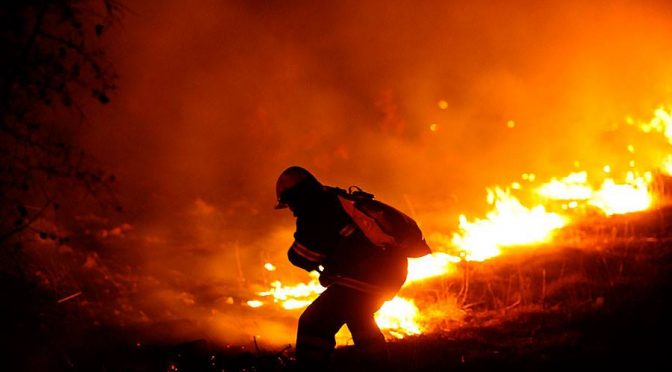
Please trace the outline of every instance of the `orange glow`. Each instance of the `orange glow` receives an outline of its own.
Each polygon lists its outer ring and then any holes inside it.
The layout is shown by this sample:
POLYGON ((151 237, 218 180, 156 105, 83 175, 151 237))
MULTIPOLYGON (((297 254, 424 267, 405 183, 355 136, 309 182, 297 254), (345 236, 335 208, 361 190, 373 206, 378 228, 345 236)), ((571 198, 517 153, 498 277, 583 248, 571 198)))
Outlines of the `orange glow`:
POLYGON ((586 171, 572 173, 562 179, 553 179, 549 182, 541 186, 537 191, 542 196, 550 199, 569 200, 585 200, 590 198, 593 191, 587 184, 587 173, 586 171))
POLYGON ((323 292, 325 288, 320 285, 318 280, 319 274, 316 272, 310 272, 311 281, 307 283, 301 283, 291 286, 285 286, 279 281, 275 281, 270 284, 272 288, 267 291, 261 292, 258 294, 265 297, 271 296, 274 303, 278 303, 283 308, 287 310, 299 309, 308 306, 319 294, 323 292))
POLYGON ((462 260, 459 257, 453 256, 440 252, 435 252, 435 253, 418 258, 409 258, 408 275, 405 285, 407 286, 411 283, 424 280, 430 278, 449 274, 456 271, 454 264, 458 263, 462 260))
POLYGON ((544 206, 540 205, 530 208, 526 207, 507 190, 497 187, 488 190, 488 204, 492 205, 493 209, 487 213, 486 218, 470 221, 462 214, 459 219, 460 231, 453 236, 452 243, 463 251, 467 260, 480 261, 499 255, 504 247, 531 245, 550 242, 554 231, 568 224, 569 220, 561 215, 547 212, 544 206))
POLYGON ((399 297, 396 297, 391 300, 384 303, 380 310, 376 313, 375 318, 377 324, 382 330, 386 330, 393 336, 397 338, 403 338, 410 335, 416 335, 422 333, 422 329, 418 323, 419 311, 412 300, 399 297))
POLYGON ((617 184, 611 179, 605 180, 600 189, 595 192, 594 196, 589 202, 589 204, 598 208, 603 211, 606 215, 621 214, 642 211, 648 209, 652 203, 652 199, 648 189, 648 182, 638 176, 637 178, 624 184, 617 184))
POLYGON ((654 132, 663 134, 670 144, 672 144, 672 108, 666 108, 661 106, 654 111, 654 118, 647 122, 642 122, 638 123, 638 126, 643 132, 648 133, 654 132))
MULTIPOLYGON (((73 119, 60 117, 60 100, 34 118, 63 124, 63 133, 21 127, 31 142, 33 135, 75 146, 54 151, 65 160, 91 154, 91 167, 115 174, 119 181, 110 189, 92 184, 91 195, 64 187, 51 191, 38 180, 27 185, 19 177, 6 184, 18 193, 34 193, 46 202, 26 200, 25 208, 46 221, 25 232, 29 238, 18 254, 29 254, 28 244, 37 246, 28 269, 60 300, 80 290, 85 294, 61 303, 68 308, 78 306, 111 324, 141 322, 180 324, 177 334, 242 344, 261 334, 266 342, 293 343, 298 315, 324 290, 316 276, 291 266, 286 257, 296 226, 290 210, 275 211, 277 175, 289 165, 305 166, 326 185, 344 188, 357 184, 417 220, 434 253, 409 262, 408 280, 396 298, 375 317, 389 338, 434 332, 463 311, 482 311, 500 303, 475 304, 478 285, 499 262, 473 263, 513 253, 522 260, 528 252, 577 245, 590 250, 593 232, 603 240, 643 231, 618 215, 643 211, 672 203, 672 100, 672 22, 669 1, 531 1, 526 3, 485 1, 375 2, 306 2, 200 1, 133 1, 133 15, 123 18, 123 32, 91 38, 112 60, 101 68, 119 76, 109 105, 74 104, 73 119), (42 230, 58 232, 66 241, 39 238, 42 230), (98 193, 108 207, 97 208, 98 193), (80 116, 91 124, 78 125, 80 116), (92 306, 99 300, 101 314, 92 306)), ((6 210, 22 218, 12 195, 6 195, 6 210)), ((25 163, 23 145, 6 155, 25 163)), ((6 171, 18 175, 24 170, 5 164, 6 171)), ((77 177, 78 169, 63 166, 62 171, 77 177)), ((92 96, 86 88, 71 98, 92 96)), ((13 218, 1 220, 11 229, 15 222, 13 218)), ((63 66, 71 66, 69 49, 63 66)), ((49 100, 61 95, 49 89, 49 100)))
MULTIPOLYGON (((458 274, 460 270, 458 264, 463 261, 483 261, 504 253, 507 248, 533 246, 552 242, 558 231, 574 222, 588 207, 598 210, 606 216, 642 211, 654 206, 654 196, 649 189, 654 177, 651 171, 628 170, 622 181, 616 181, 616 168, 609 164, 603 166, 596 179, 591 179, 589 171, 580 169, 581 162, 577 160, 572 163, 578 170, 563 177, 552 177, 548 182, 537 184, 536 173, 522 173, 521 178, 526 183, 512 182, 506 188, 495 186, 487 189, 487 203, 492 207, 484 218, 469 219, 463 214, 459 216, 459 228, 450 239, 436 238, 435 253, 423 257, 409 260, 409 268, 404 290, 412 292, 413 286, 432 278, 445 277, 458 274), (527 207, 513 192, 521 195, 536 196, 537 203, 527 207), (444 253, 447 249, 458 250, 459 256, 444 253), (561 211, 554 211, 560 202, 561 211)), ((437 321, 455 310, 455 305, 444 304, 442 309, 425 314, 417 307, 412 296, 405 295, 396 297, 385 303, 375 316, 376 322, 387 335, 394 338, 401 338, 422 333, 437 321)), ((324 289, 319 283, 317 272, 312 272, 310 282, 287 286, 275 280, 268 291, 257 293, 264 297, 272 297, 273 301, 286 310, 301 309, 309 305, 324 289)), ((643 131, 664 134, 668 141, 672 122, 667 111, 657 109, 653 121, 637 125, 643 131)), ((660 160, 660 167, 668 173, 672 172, 672 153, 660 160)), ((631 154, 635 153, 635 145, 629 144, 624 148, 631 154)), ((635 161, 631 160, 626 163, 634 169, 635 161)))
POLYGON ((523 173, 521 176, 522 179, 530 182, 534 182, 536 178, 536 175, 532 173, 523 173))
POLYGON ((250 300, 246 302, 249 307, 256 308, 258 308, 262 306, 263 306, 263 302, 262 302, 258 300, 250 300))
POLYGON ((668 155, 664 160, 663 162, 662 169, 663 172, 668 175, 672 175, 672 155, 668 155))
MULTIPOLYGON (((636 126, 645 133, 658 133, 663 135, 669 144, 672 144, 672 106, 665 107, 661 106, 654 111, 654 116, 649 122, 636 122, 632 117, 628 117, 628 124, 636 126)), ((664 159, 661 160, 660 169, 662 172, 668 175, 672 175, 672 154, 667 154, 664 159)), ((632 165, 634 168, 634 160, 632 165)))
POLYGON ((581 201, 599 209, 606 215, 621 214, 646 210, 652 205, 653 199, 648 187, 653 177, 650 172, 645 173, 644 177, 637 176, 632 171, 628 172, 624 183, 617 183, 611 178, 605 179, 599 189, 595 190, 591 187, 588 181, 588 175, 586 171, 573 173, 562 179, 554 179, 538 188, 537 192, 546 199, 572 201, 569 207, 574 209, 578 205, 577 201, 581 201))

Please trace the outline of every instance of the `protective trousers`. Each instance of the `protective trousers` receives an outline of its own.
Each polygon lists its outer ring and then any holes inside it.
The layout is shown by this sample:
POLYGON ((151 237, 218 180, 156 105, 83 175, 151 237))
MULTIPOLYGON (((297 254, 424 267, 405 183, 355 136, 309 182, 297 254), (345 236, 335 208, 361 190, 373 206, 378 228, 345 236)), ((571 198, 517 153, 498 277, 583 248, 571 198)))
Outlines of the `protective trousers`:
POLYGON ((372 367, 383 367, 387 364, 388 358, 387 349, 384 337, 374 320, 374 314, 384 302, 384 298, 379 295, 375 295, 339 285, 330 285, 303 313, 299 319, 296 346, 297 367, 301 370, 323 370, 329 363, 331 354, 335 346, 335 335, 344 324, 348 326, 361 358, 362 365, 368 365, 372 367))

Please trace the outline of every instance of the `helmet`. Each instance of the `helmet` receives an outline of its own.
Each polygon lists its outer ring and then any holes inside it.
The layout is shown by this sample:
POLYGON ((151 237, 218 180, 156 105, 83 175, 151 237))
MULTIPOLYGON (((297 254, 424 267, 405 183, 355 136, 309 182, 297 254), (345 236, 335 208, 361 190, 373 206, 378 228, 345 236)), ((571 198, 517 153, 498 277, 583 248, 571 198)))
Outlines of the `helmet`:
POLYGON ((310 172, 303 168, 298 166, 293 166, 284 170, 280 175, 276 183, 276 191, 277 203, 274 209, 282 209, 288 207, 287 202, 290 197, 291 191, 297 190, 297 186, 321 186, 319 182, 310 172))

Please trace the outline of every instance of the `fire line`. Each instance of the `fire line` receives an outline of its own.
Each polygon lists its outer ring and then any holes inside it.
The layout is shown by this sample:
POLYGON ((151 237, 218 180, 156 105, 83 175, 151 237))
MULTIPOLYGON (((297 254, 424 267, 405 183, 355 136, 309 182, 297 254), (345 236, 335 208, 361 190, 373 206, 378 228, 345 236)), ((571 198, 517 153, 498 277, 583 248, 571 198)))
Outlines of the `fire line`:
MULTIPOLYGON (((539 178, 533 173, 523 173, 521 177, 526 183, 512 182, 509 187, 495 186, 487 189, 487 203, 492 207, 484 218, 468 219, 465 214, 460 215, 458 229, 449 241, 433 242, 434 253, 424 257, 409 260, 409 273, 403 289, 408 289, 432 278, 453 275, 459 272, 458 265, 463 262, 482 261, 501 255, 509 249, 551 243, 560 230, 575 223, 590 211, 608 216, 644 211, 656 206, 656 196, 652 188, 656 174, 672 175, 672 149, 666 148, 667 153, 662 158, 654 159, 655 169, 637 169, 635 159, 624 164, 605 164, 599 173, 580 169, 562 177, 554 177, 542 184, 535 184, 539 178), (528 207, 517 195, 522 195, 537 202, 528 207)), ((414 299, 399 295, 384 304, 376 315, 376 323, 393 339, 424 333, 432 322, 450 313, 459 318, 460 312, 456 303, 448 304, 440 313, 427 313, 420 311, 414 299)), ((324 289, 317 279, 319 274, 313 271, 310 282, 293 285, 287 285, 278 280, 272 282, 270 289, 257 293, 262 298, 270 298, 271 303, 288 311, 306 308, 324 289)), ((664 136, 668 144, 672 145, 672 108, 660 107, 654 111, 654 117, 646 122, 637 122, 631 118, 626 118, 627 125, 634 126, 641 132, 664 136)), ((632 155, 639 154, 636 150, 646 146, 629 144, 623 151, 632 155)), ((261 300, 248 301, 248 307, 259 307, 267 303, 261 300)), ((275 270, 275 265, 266 262, 265 268, 270 271, 275 270)), ((581 162, 577 160, 572 163, 575 168, 580 168, 581 162)))

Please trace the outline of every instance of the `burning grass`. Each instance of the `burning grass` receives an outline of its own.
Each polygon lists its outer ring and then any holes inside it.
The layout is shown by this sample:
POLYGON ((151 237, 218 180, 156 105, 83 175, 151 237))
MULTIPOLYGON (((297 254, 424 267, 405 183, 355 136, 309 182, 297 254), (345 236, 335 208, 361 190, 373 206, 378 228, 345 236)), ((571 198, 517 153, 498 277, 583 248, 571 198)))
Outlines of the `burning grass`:
MULTIPOLYGON (((401 340, 390 342, 394 365, 403 370, 487 370, 507 368, 522 370, 561 370, 580 367, 609 368, 627 365, 641 369, 670 366, 670 362, 664 359, 666 344, 655 339, 668 336, 669 325, 672 261, 672 209, 639 214, 596 219, 565 232, 563 245, 547 245, 498 257, 487 261, 463 263, 458 269, 461 274, 430 279, 412 287, 413 297, 424 313, 446 310, 448 304, 462 314, 458 321, 449 316, 421 335, 407 335, 401 340)), ((249 344, 229 345, 210 340, 187 341, 196 335, 182 335, 182 342, 174 337, 175 323, 139 324, 122 327, 86 326, 87 321, 59 306, 62 312, 36 315, 32 312, 7 314, 15 324, 10 330, 21 338, 17 344, 3 346, 15 352, 18 369, 78 370, 291 370, 293 364, 292 347, 271 346, 260 339, 250 340, 249 344)), ((357 358, 354 348, 343 347, 336 350, 334 362, 337 370, 356 370, 357 358)), ((32 288, 9 288, 18 302, 30 308, 30 300, 44 296, 32 288)))
MULTIPOLYGON (((395 365, 411 370, 500 368, 545 369, 576 366, 589 362, 617 365, 621 361, 643 363, 631 355, 644 355, 646 363, 658 360, 659 345, 647 340, 666 335, 672 241, 672 211, 663 207, 669 198, 669 156, 643 154, 637 159, 639 147, 629 144, 625 147, 628 163, 604 165, 599 171, 581 169, 578 160, 574 164, 578 171, 543 182, 533 173, 523 173, 521 182, 488 188, 487 201, 491 208, 484 218, 459 217, 459 228, 450 236, 433 233, 435 254, 410 261, 408 282, 396 298, 386 303, 376 315, 376 320, 391 341, 395 365), (651 167, 635 168, 643 162, 651 167)), ((67 295, 56 298, 37 287, 21 287, 26 283, 7 281, 7 291, 18 303, 4 319, 19 319, 8 327, 15 341, 2 346, 18 357, 16 369, 107 369, 194 370, 283 369, 292 367, 291 349, 266 342, 267 335, 280 335, 292 340, 288 333, 299 314, 323 289, 314 275, 308 283, 286 284, 274 277, 283 278, 273 263, 265 262, 265 282, 247 285, 241 273, 238 288, 209 292, 190 276, 171 276, 171 280, 181 282, 182 291, 162 290, 143 300, 172 306, 147 306, 164 315, 161 321, 153 320, 128 302, 134 291, 117 296, 121 303, 111 311, 104 304, 88 301, 94 291, 69 290, 67 295), (231 346, 216 336, 234 332, 237 326, 256 335, 248 345, 231 346), (40 357, 30 359, 31 345, 39 339, 48 339, 35 353, 40 357), (98 322, 100 315, 110 313, 118 322, 98 322), (208 335, 210 341, 183 342, 208 335), (139 319, 122 318, 125 313, 140 315, 139 319), (185 312, 190 314, 190 324, 183 326, 185 312), (35 298, 48 301, 34 306, 35 298), (248 297, 251 290, 257 298, 248 297)), ((627 121, 640 132, 665 137, 667 147, 672 142, 669 109, 659 108, 650 122, 627 121)), ((86 270, 98 269, 117 291, 134 287, 139 281, 109 274, 94 253, 83 264, 86 270)), ((335 361, 339 368, 350 370, 357 364, 352 348, 339 348, 335 361)), ((341 345, 350 344, 347 334, 340 334, 341 345)), ((154 277, 148 283, 162 289, 154 277)))
MULTIPOLYGON (((665 231, 669 228, 672 215, 668 210, 657 213, 623 217, 608 231, 578 245, 540 247, 530 252, 508 255, 484 262, 469 264, 468 291, 463 277, 461 284, 457 279, 443 280, 442 285, 455 291, 460 288, 462 308, 468 313, 463 322, 449 331, 437 332, 391 343, 395 364, 403 370, 488 370, 509 368, 527 370, 563 370, 580 367, 607 368, 629 366, 641 369, 653 368, 663 370, 670 366, 669 360, 664 360, 666 344, 656 341, 670 332, 669 312, 672 308, 669 296, 672 267, 672 241, 665 231)), ((344 371, 353 355, 341 350, 344 371)), ((598 229, 600 224, 591 224, 589 229, 598 229)))

